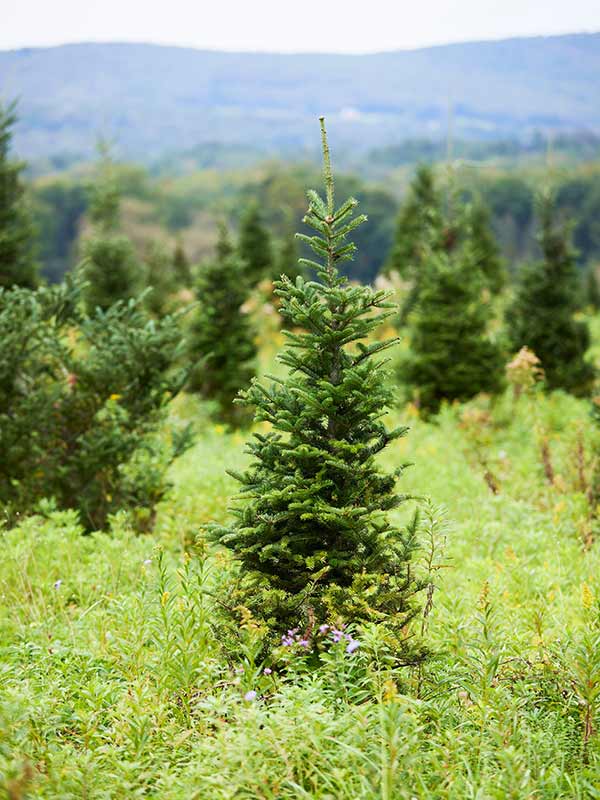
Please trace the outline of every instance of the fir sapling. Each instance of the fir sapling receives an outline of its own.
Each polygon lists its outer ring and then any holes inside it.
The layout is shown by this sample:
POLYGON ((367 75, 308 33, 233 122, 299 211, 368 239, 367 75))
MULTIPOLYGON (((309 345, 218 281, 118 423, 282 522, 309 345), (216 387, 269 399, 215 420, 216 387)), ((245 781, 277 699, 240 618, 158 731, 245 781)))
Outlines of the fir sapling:
POLYGON ((304 220, 317 234, 299 236, 317 258, 301 262, 318 276, 316 281, 283 277, 274 285, 281 300, 280 312, 293 330, 286 331, 287 345, 278 359, 290 369, 285 378, 271 377, 269 387, 254 380, 241 402, 255 406, 255 421, 269 424, 266 432, 256 431, 247 447, 253 461, 245 472, 232 475, 243 485, 233 510, 234 520, 230 527, 212 526, 213 537, 234 553, 240 566, 240 585, 232 595, 278 632, 318 624, 383 623, 400 663, 419 661, 424 651, 410 633, 410 622, 419 612, 416 594, 424 586, 414 575, 412 563, 417 546, 417 517, 404 528, 396 527, 387 514, 408 499, 394 489, 405 464, 386 474, 378 465, 377 456, 386 446, 406 433, 405 426, 389 430, 382 420, 394 397, 387 381, 387 359, 381 355, 398 340, 373 342, 370 335, 395 311, 388 292, 349 283, 339 271, 339 265, 353 257, 356 249, 347 236, 367 219, 354 213, 357 202, 351 198, 335 210, 333 181, 324 122, 321 118, 326 200, 310 190, 308 212, 304 220))

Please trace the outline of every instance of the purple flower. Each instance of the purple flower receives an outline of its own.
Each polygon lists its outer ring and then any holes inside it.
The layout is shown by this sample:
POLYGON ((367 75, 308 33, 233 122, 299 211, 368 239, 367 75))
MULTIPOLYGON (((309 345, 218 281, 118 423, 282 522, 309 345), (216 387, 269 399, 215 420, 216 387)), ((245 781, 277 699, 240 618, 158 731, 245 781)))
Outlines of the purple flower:
POLYGON ((343 637, 344 635, 342 631, 337 629, 333 629, 331 633, 332 633, 332 638, 335 643, 339 642, 343 637))
POLYGON ((249 690, 244 696, 244 700, 248 702, 252 702, 256 699, 257 695, 256 691, 252 690, 249 690))
POLYGON ((263 674, 265 675, 269 675, 272 674, 272 669, 268 667, 267 667, 263 670, 263 674))
POLYGON ((306 639, 302 639, 298 641, 298 644, 302 647, 307 648, 309 645, 309 641, 306 639))
POLYGON ((282 641, 282 645, 288 647, 293 645, 294 641, 293 637, 289 636, 283 635, 281 641, 282 641))
POLYGON ((327 624, 322 624, 318 629, 320 634, 324 635, 329 630, 330 626, 327 624))
POLYGON ((351 655, 355 650, 359 648, 360 644, 359 642, 353 639, 352 638, 346 648, 346 652, 351 655))
POLYGON ((54 589, 57 590, 61 587, 62 583, 62 579, 58 579, 54 584, 54 589))

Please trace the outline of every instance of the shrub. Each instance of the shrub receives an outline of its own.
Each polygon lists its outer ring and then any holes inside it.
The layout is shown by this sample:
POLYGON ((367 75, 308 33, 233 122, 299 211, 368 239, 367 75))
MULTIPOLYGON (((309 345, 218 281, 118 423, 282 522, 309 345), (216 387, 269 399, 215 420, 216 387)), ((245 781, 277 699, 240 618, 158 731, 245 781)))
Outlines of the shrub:
POLYGON ((180 390, 186 375, 171 368, 181 352, 182 342, 176 319, 169 316, 159 323, 148 320, 138 302, 118 303, 105 312, 98 309, 91 315, 81 314, 79 310, 80 288, 70 283, 49 289, 17 289, 0 292, 0 453, 0 499, 9 517, 31 511, 42 498, 52 498, 58 507, 78 509, 86 529, 104 528, 109 514, 123 508, 135 511, 141 526, 151 525, 156 505, 167 491, 166 468, 189 443, 190 431, 172 432, 170 436, 161 432, 168 401, 180 390))

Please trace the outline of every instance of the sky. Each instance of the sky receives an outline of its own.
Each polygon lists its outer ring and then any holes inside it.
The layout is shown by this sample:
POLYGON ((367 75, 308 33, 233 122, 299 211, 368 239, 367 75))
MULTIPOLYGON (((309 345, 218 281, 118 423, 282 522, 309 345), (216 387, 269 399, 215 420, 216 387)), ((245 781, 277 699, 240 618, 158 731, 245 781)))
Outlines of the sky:
POLYGON ((216 50, 288 52, 334 52, 361 53, 410 48, 461 41, 600 30, 600 0, 423 0, 170 0, 164 3, 153 0, 2 0, 2 25, 0 29, 0 49, 55 45, 69 42, 94 41, 137 41, 188 46, 216 50))

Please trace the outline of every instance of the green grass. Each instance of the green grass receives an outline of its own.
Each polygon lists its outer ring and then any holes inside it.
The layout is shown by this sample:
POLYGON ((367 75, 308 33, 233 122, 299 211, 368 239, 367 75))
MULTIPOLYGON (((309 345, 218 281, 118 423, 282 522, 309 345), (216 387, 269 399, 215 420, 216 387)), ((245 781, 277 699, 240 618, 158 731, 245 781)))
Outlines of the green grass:
POLYGON ((223 519, 235 486, 224 470, 244 465, 243 437, 210 424, 195 402, 184 397, 177 413, 198 419, 199 443, 176 464, 172 497, 162 507, 153 536, 134 536, 124 519, 116 518, 110 533, 83 537, 72 514, 47 512, 3 533, 0 577, 0 796, 10 798, 126 798, 197 799, 254 798, 348 798, 600 798, 600 642, 599 635, 600 545, 594 541, 581 475, 580 441, 584 446, 583 478, 589 477, 595 435, 586 402, 558 394, 548 398, 502 398, 491 408, 486 400, 444 410, 437 424, 421 422, 408 408, 396 414, 412 426, 409 436, 390 447, 383 460, 390 466, 406 460, 415 462, 402 481, 402 490, 432 498, 423 502, 423 559, 435 541, 436 588, 426 630, 434 655, 422 670, 395 675, 379 652, 376 632, 357 633, 363 646, 351 656, 332 648, 316 671, 293 659, 267 676, 257 658, 260 633, 249 623, 232 632, 222 611, 233 566, 227 556, 194 543, 204 521, 223 519), (545 476, 539 445, 546 436, 555 477, 552 486, 545 476), (483 459, 501 490, 494 495, 484 479, 483 459), (250 689, 258 693, 255 700, 243 699, 250 689))

